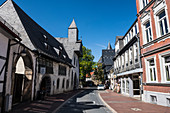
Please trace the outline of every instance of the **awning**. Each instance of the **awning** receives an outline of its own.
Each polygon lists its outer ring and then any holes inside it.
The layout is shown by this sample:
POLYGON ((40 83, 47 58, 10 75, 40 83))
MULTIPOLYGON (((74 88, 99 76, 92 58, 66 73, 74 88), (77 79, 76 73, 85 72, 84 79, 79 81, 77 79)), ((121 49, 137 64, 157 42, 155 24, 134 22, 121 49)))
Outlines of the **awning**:
POLYGON ((139 68, 134 70, 124 72, 122 73, 117 74, 117 76, 120 76, 132 74, 143 72, 143 68, 139 68))

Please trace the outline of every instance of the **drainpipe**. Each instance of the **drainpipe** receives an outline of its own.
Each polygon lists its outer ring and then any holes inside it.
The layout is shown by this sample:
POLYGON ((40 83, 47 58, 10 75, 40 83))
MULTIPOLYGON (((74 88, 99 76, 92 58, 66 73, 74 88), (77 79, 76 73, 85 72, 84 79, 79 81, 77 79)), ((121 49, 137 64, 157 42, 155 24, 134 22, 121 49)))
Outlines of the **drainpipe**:
MULTIPOLYGON (((140 73, 140 100, 142 100, 142 96, 143 86, 142 82, 143 84, 143 73, 140 73)), ((140 58, 139 59, 140 68, 142 68, 141 56, 142 58, 141 54, 140 41, 138 36, 137 35, 138 46, 139 50, 138 53, 140 58)))

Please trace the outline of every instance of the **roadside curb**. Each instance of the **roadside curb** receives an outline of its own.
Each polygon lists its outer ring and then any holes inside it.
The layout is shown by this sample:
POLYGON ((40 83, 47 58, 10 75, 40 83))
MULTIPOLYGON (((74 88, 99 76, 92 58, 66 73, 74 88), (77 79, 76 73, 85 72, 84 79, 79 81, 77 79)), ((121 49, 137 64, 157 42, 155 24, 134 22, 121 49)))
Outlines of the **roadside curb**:
POLYGON ((98 93, 98 95, 101 100, 107 107, 108 108, 114 113, 117 113, 114 109, 107 104, 100 95, 100 93, 98 93))
POLYGON ((76 96, 84 91, 83 89, 82 91, 81 91, 69 98, 63 103, 52 112, 53 113, 55 113, 69 101, 69 99, 70 99, 76 96))

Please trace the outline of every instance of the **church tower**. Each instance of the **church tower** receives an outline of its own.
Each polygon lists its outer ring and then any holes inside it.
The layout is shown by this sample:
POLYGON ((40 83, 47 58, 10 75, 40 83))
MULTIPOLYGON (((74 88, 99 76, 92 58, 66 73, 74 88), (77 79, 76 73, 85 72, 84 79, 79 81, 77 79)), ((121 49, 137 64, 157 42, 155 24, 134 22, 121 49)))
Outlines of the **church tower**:
POLYGON ((68 36, 69 42, 77 42, 78 40, 78 30, 75 22, 74 19, 73 20, 68 29, 68 36))
POLYGON ((108 50, 112 50, 112 48, 110 43, 109 41, 107 48, 108 50))

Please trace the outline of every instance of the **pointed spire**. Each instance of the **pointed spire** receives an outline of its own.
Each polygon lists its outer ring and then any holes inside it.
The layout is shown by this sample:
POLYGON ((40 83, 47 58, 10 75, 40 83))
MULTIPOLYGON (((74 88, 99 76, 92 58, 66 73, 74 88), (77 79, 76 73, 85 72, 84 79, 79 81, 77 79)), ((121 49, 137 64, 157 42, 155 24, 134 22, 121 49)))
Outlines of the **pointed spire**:
POLYGON ((74 18, 73 19, 73 20, 69 27, 70 28, 77 28, 74 18))
POLYGON ((109 41, 107 49, 109 50, 112 49, 110 42, 111 41, 109 41))

